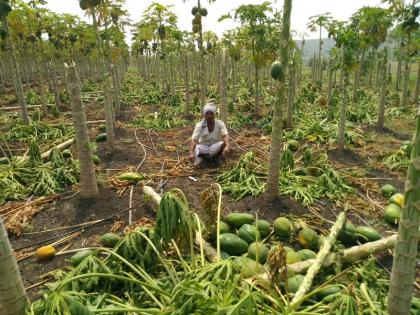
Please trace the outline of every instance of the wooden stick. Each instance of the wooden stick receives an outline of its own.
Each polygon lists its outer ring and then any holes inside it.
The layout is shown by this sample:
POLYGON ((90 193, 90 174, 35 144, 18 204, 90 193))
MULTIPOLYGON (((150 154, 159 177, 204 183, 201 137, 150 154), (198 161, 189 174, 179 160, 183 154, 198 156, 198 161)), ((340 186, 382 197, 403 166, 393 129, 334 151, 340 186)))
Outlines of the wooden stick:
MULTIPOLYGON (((13 106, 11 107, 0 107, 1 110, 8 111, 20 110, 22 108, 19 106, 13 106)), ((27 105, 27 109, 35 109, 43 106, 41 105, 29 105, 28 107, 27 105)), ((54 104, 48 104, 46 105, 50 107, 56 105, 54 104)))
POLYGON ((52 280, 53 280, 53 277, 49 277, 51 278, 48 278, 32 285, 28 287, 25 288, 26 291, 30 290, 39 286, 52 280))
MULTIPOLYGON (((107 122, 104 120, 97 120, 93 121, 87 121, 86 123, 87 125, 92 124, 103 123, 107 122)), ((63 124, 66 125, 73 125, 73 123, 71 122, 65 122, 58 124, 59 123, 53 124, 49 124, 52 126, 58 126, 63 124)))

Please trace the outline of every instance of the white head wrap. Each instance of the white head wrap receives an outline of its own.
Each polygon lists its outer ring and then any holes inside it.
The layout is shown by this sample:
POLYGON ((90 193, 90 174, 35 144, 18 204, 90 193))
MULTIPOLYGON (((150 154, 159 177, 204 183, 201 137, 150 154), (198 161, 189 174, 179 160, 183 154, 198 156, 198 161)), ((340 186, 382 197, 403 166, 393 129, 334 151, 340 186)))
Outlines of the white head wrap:
POLYGON ((203 115, 205 115, 208 111, 213 112, 214 115, 216 115, 216 110, 217 112, 216 106, 212 103, 207 103, 204 107, 203 111, 203 115))

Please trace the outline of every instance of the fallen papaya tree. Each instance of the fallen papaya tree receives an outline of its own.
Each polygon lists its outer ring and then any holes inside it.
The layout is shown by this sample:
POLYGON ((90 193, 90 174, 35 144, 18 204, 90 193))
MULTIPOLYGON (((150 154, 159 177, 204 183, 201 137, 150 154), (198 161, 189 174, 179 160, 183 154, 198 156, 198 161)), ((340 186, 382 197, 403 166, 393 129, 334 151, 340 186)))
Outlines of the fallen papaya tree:
MULTIPOLYGON (((340 260, 346 263, 352 263, 376 254, 382 253, 390 249, 394 248, 397 238, 397 234, 381 239, 377 241, 371 242, 366 243, 359 246, 355 246, 351 247, 339 252, 335 253, 331 253, 327 255, 321 266, 324 268, 328 267, 332 265, 340 260)), ((298 274, 306 272, 316 261, 318 259, 311 259, 287 265, 287 269, 291 271, 298 274)), ((268 282, 270 281, 270 273, 264 273, 252 278, 246 280, 248 281, 252 281, 256 278, 268 282)))
MULTIPOLYGON (((351 263, 370 256, 371 255, 382 253, 395 246, 397 235, 392 235, 392 236, 378 240, 379 241, 370 242, 357 246, 351 247, 337 253, 330 253, 328 248, 327 255, 321 259, 320 267, 325 268, 330 266, 340 259, 341 261, 351 263)), ((295 273, 304 273, 312 266, 317 263, 317 258, 289 264, 287 268, 295 273)), ((196 240, 196 244, 199 245, 201 240, 205 250, 205 254, 208 260, 214 263, 217 259, 217 254, 215 249, 211 245, 211 244, 202 239, 202 237, 197 235, 196 240)), ((151 199, 151 200, 155 205, 159 205, 162 197, 149 186, 144 186, 143 191, 144 195, 151 199)), ((336 227, 334 234, 338 233, 344 223, 345 216, 343 213, 336 222, 336 227)), ((270 277, 269 273, 258 274, 258 278, 266 281, 270 281, 270 277)), ((335 241, 329 244, 333 245, 335 241)))
POLYGON ((338 217, 337 220, 331 229, 331 231, 327 239, 322 243, 321 248, 315 259, 313 263, 309 268, 305 277, 298 290, 294 296, 291 305, 294 306, 300 304, 300 300, 310 289, 314 280, 315 276, 321 268, 323 264, 326 260, 331 250, 335 243, 338 234, 344 225, 346 217, 346 212, 341 212, 338 217))
MULTIPOLYGON (((201 233, 197 232, 195 236, 195 244, 201 248, 202 248, 207 259, 211 262, 217 262, 218 260, 218 256, 216 250, 207 242, 203 239, 201 233)), ((157 192, 155 192, 153 188, 148 186, 143 186, 143 191, 144 195, 148 198, 158 207, 160 203, 162 198, 157 192)))

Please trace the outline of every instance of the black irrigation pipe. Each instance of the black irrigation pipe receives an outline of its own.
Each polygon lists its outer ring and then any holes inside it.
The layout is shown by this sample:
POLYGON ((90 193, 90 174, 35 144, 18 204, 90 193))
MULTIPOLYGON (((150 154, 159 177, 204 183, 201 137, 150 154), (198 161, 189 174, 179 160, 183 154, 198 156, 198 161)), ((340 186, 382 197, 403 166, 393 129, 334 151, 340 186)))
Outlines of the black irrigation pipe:
POLYGON ((116 217, 136 207, 145 203, 146 202, 142 201, 135 204, 131 207, 129 207, 117 213, 105 218, 91 224, 75 229, 64 234, 61 234, 57 236, 46 239, 26 245, 22 246, 18 248, 14 249, 14 251, 18 251, 38 245, 58 239, 72 234, 76 232, 82 231, 103 222, 107 221, 116 217))

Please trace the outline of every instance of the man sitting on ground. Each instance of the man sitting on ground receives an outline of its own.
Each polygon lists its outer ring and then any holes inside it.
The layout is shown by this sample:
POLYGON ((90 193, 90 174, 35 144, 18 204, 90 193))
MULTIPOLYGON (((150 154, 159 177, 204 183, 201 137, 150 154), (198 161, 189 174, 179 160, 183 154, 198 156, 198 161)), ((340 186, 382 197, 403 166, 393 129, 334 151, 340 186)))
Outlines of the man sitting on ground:
POLYGON ((212 164, 219 167, 223 162, 225 157, 230 151, 230 146, 228 132, 226 127, 222 120, 215 119, 216 113, 216 108, 213 103, 209 103, 204 108, 203 113, 204 119, 196 124, 192 137, 190 148, 190 153, 189 158, 195 165, 206 166, 206 164, 212 164))

